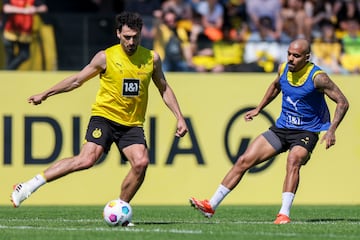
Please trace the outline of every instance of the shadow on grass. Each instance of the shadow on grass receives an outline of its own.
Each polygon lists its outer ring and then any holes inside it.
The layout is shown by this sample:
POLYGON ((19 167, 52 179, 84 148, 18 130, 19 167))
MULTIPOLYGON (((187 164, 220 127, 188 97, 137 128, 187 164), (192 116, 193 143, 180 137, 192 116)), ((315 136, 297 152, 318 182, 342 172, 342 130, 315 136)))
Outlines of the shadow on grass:
POLYGON ((315 223, 318 222, 360 222, 360 219, 354 219, 338 218, 320 218, 318 219, 313 219, 305 220, 305 222, 311 222, 309 223, 313 222, 315 223))
POLYGON ((193 224, 191 225, 198 224, 216 224, 216 222, 202 221, 197 222, 177 221, 143 221, 145 222, 137 221, 139 222, 134 222, 135 225, 172 225, 185 224, 183 225, 189 224, 193 224))

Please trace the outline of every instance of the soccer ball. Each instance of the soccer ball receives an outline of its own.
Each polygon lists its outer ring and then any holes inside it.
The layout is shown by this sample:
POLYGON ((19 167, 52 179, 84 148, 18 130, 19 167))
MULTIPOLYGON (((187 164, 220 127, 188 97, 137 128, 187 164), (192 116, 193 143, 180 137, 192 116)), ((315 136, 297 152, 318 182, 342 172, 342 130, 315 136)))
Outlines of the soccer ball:
POLYGON ((105 206, 103 212, 103 217, 106 223, 110 226, 126 226, 131 222, 132 216, 132 209, 129 203, 123 201, 119 199, 115 199, 108 202, 105 206))

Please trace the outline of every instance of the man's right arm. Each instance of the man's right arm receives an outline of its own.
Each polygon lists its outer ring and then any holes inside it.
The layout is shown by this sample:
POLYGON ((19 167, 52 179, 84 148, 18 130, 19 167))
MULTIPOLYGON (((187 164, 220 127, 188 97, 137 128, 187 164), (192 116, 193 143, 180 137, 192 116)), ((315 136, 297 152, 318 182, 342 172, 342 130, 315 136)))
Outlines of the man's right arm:
POLYGON ((245 115, 245 119, 246 121, 250 121, 251 120, 259 114, 262 109, 263 109, 276 98, 281 91, 279 80, 280 80, 280 74, 278 74, 278 75, 276 78, 270 85, 265 93, 264 97, 263 98, 256 108, 247 112, 245 115))
POLYGON ((28 102, 36 105, 47 99, 49 97, 60 93, 72 91, 74 89, 80 87, 84 83, 106 69, 106 57, 104 51, 99 51, 94 57, 89 64, 84 67, 81 71, 74 75, 70 76, 59 82, 55 85, 47 90, 39 94, 34 95, 28 98, 28 102))

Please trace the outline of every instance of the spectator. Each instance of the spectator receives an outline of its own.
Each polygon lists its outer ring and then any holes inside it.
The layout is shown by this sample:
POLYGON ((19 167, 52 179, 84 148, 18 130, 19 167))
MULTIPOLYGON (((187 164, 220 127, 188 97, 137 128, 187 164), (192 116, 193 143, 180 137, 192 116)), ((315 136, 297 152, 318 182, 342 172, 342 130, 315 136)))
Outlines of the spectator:
POLYGON ((178 26, 178 18, 176 14, 173 10, 169 10, 162 13, 162 20, 153 30, 154 46, 154 50, 159 53, 160 56, 163 60, 163 71, 193 71, 192 56, 192 49, 188 38, 188 34, 184 28, 178 26))
POLYGON ((273 30, 271 33, 276 40, 280 40, 283 28, 283 22, 280 15, 282 6, 281 4, 281 0, 246 0, 247 13, 249 17, 249 26, 251 32, 255 31, 259 31, 260 21, 260 17, 269 17, 273 24, 273 30))
POLYGON ((268 17, 261 17, 259 20, 258 31, 251 33, 248 40, 245 44, 244 64, 243 67, 246 67, 247 71, 264 72, 273 72, 276 68, 278 64, 280 49, 280 44, 276 40, 273 34, 273 27, 272 20, 268 17))
POLYGON ((222 5, 216 0, 205 0, 200 2, 197 6, 197 11, 200 16, 200 22, 201 26, 196 28, 198 29, 193 32, 192 40, 197 42, 199 33, 203 33, 209 40, 214 41, 218 41, 222 39, 223 35, 222 31, 224 20, 224 10, 222 5))
POLYGON ((271 18, 266 16, 265 17, 261 17, 259 20, 258 30, 251 33, 248 39, 248 42, 263 42, 263 41, 267 42, 271 42, 276 41, 275 36, 272 34, 274 30, 273 27, 273 23, 271 18))
POLYGON ((225 5, 224 18, 224 38, 234 40, 234 41, 245 42, 248 36, 248 28, 247 19, 248 21, 246 10, 246 5, 245 0, 225 0, 224 7, 225 5))
POLYGON ((177 26, 183 28, 189 32, 191 32, 192 27, 193 13, 192 6, 188 1, 184 0, 165 0, 162 4, 160 9, 155 10, 153 16, 154 14, 154 17, 158 19, 158 20, 162 18, 163 13, 170 11, 174 12, 176 14, 177 18, 177 26))
POLYGON ((343 31, 346 31, 347 27, 347 19, 357 18, 358 20, 360 17, 360 10, 359 1, 355 0, 335 0, 333 4, 333 15, 337 17, 336 18, 337 28, 338 28, 343 31))
POLYGON ((165 0, 162 4, 162 11, 166 11, 165 12, 170 10, 174 11, 179 18, 179 19, 184 20, 191 20, 192 18, 192 9, 191 5, 188 1, 184 0, 165 0))
POLYGON ((333 23, 334 25, 336 22, 336 17, 333 12, 333 9, 332 0, 305 0, 304 4, 304 8, 308 20, 306 21, 307 23, 308 29, 307 29, 313 38, 317 38, 321 37, 321 28, 320 24, 324 21, 329 21, 333 23))
POLYGON ((3 38, 6 55, 6 69, 11 70, 15 70, 25 61, 30 57, 30 45, 32 40, 34 15, 40 13, 45 13, 48 9, 44 2, 40 0, 28 1, 22 0, 18 1, 14 0, 3 0, 3 11, 5 15, 4 30, 4 34, 3 38))
POLYGON ((348 72, 340 65, 340 59, 342 52, 342 47, 340 42, 337 38, 335 32, 335 27, 333 23, 329 21, 323 21, 321 24, 321 37, 314 39, 312 46, 312 61, 316 64, 321 67, 321 69, 329 73, 329 74, 336 73, 346 74, 348 72))
POLYGON ((343 67, 347 70, 352 73, 360 73, 360 33, 359 20, 356 18, 351 18, 346 21, 346 23, 347 29, 342 39, 343 49, 344 52, 342 57, 341 58, 341 63, 343 67))
POLYGON ((283 24, 283 33, 287 35, 290 39, 289 40, 293 40, 297 38, 306 38, 307 40, 311 40, 311 18, 307 16, 307 15, 304 9, 304 5, 302 0, 286 0, 284 5, 281 11, 281 15, 283 24))

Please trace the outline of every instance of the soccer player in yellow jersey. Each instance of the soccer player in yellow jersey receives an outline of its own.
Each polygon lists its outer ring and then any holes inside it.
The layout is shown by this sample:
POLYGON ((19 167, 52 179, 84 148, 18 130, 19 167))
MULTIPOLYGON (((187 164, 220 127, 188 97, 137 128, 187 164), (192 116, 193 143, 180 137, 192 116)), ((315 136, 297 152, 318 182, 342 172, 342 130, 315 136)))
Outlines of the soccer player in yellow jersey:
POLYGON ((116 144, 119 150, 129 161, 131 168, 122 183, 120 197, 123 201, 130 202, 143 182, 149 161, 148 151, 146 145, 143 127, 148 98, 148 87, 151 79, 157 87, 164 102, 176 117, 177 121, 177 129, 175 135, 181 138, 187 133, 188 129, 174 93, 165 78, 162 68, 162 64, 158 54, 139 45, 143 22, 140 16, 135 13, 123 12, 116 17, 117 29, 116 33, 120 43, 97 53, 86 67, 76 74, 66 78, 44 92, 29 97, 28 102, 35 105, 40 104, 49 97, 62 93, 71 91, 79 87, 87 81, 98 75, 100 76, 100 85, 95 102, 92 107, 92 115, 87 130, 84 144, 79 155, 63 159, 55 163, 44 171, 28 181, 15 185, 11 197, 14 207, 19 207, 22 202, 41 186, 48 182, 53 181, 73 172, 91 168, 103 154, 108 152, 112 143, 116 144))

